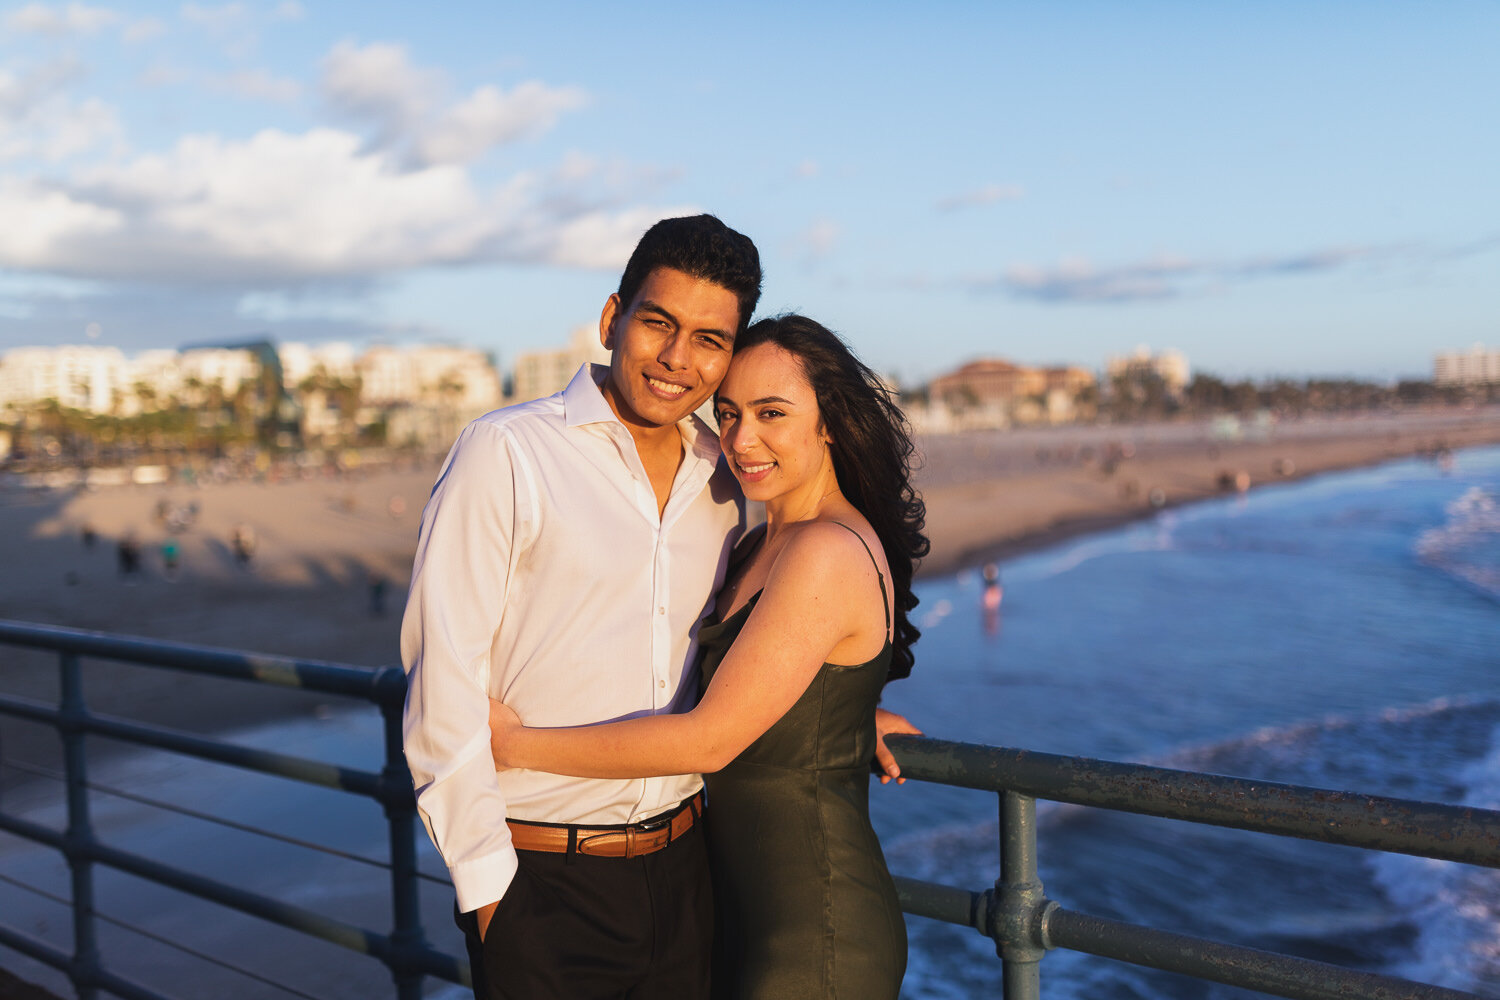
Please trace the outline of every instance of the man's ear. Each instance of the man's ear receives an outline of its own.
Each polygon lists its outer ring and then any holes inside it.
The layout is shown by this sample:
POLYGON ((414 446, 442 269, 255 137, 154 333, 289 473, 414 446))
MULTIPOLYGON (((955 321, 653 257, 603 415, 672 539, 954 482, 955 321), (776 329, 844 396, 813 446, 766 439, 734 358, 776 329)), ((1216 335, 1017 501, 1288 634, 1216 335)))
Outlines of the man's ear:
POLYGON ((601 314, 600 323, 600 340, 603 347, 611 352, 614 348, 615 326, 618 321, 621 303, 618 293, 612 293, 607 300, 601 314))

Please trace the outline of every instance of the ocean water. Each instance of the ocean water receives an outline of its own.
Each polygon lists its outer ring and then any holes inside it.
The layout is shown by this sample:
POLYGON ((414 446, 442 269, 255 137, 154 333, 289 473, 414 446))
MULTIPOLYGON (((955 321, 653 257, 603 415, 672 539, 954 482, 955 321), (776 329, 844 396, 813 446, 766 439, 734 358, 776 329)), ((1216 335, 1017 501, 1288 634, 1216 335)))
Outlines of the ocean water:
MULTIPOLYGON (((1165 512, 1153 520, 1001 565, 1004 594, 998 619, 986 620, 976 571, 920 586, 918 665, 911 679, 891 687, 886 702, 935 735, 955 739, 1500 809, 1500 448, 1463 451, 1450 468, 1415 460, 1255 491, 1247 496, 1165 512)), ((1074 910, 1500 996, 1500 871, 1043 803, 1039 809, 1041 877, 1049 897, 1074 910)), ((873 810, 894 871, 974 889, 989 887, 998 873, 995 795, 910 784, 872 789, 873 810)), ((913 955, 903 995, 914 999, 998 996, 1001 976, 992 943, 970 930, 909 917, 913 955)), ((1043 995, 1052 998, 1229 998, 1252 994, 1086 956, 1054 951, 1042 963, 1043 995)))
MULTIPOLYGON (((1500 808, 1500 447, 1456 453, 1451 469, 1416 460, 1257 490, 1249 495, 1165 512, 1149 521, 1002 564, 1003 604, 995 621, 984 618, 978 570, 919 585, 921 638, 914 676, 891 687, 886 703, 940 737, 1438 801, 1500 808)), ((1045 803, 1039 809, 1041 875, 1048 895, 1070 909, 1500 996, 1500 872, 1045 803)), ((96 794, 93 815, 110 843, 377 930, 390 928, 387 879, 379 869, 171 815, 128 799, 96 794)), ((361 799, 173 757, 143 754, 98 761, 96 782, 380 861, 386 852, 379 808, 361 799)), ((112 917, 325 998, 392 995, 379 963, 100 868, 99 909, 112 917)), ((995 795, 914 783, 872 788, 872 810, 894 872, 973 889, 990 887, 998 873, 995 795)), ((912 999, 998 997, 1001 967, 991 942, 971 930, 910 916, 911 959, 903 996, 912 999)), ((1050 1000, 1218 1000, 1251 994, 1086 956, 1055 951, 1042 962, 1043 995, 1050 1000)), ((287 993, 107 923, 100 939, 111 968, 180 996, 286 997, 287 993)), ((338 710, 310 719, 233 734, 237 742, 364 768, 376 768, 382 737, 373 712, 338 710)), ((0 879, 3 922, 66 948, 68 908, 0 879)), ((0 873, 66 899, 68 871, 56 852, 0 835, 0 873)), ((449 890, 431 883, 422 887, 424 922, 433 945, 457 954, 449 890)), ((59 828, 66 817, 55 788, 42 781, 9 792, 7 807, 59 828)), ((18 970, 65 993, 60 975, 29 966, 18 970)), ((422 869, 440 878, 443 865, 422 837, 422 869)), ((448 1000, 465 993, 431 980, 427 994, 448 1000)))

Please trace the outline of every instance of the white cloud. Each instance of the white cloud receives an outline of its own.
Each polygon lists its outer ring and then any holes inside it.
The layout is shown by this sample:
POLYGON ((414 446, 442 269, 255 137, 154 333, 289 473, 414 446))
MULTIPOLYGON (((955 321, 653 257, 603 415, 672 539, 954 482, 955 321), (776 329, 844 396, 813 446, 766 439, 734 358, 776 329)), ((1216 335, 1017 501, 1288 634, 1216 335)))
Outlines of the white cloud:
MULTIPOLYGON (((74 200, 63 192, 48 189, 36 182, 0 179, 0 212, 7 220, 6 226, 0 229, 0 259, 9 265, 25 268, 28 261, 45 259, 61 241, 83 238, 103 238, 119 231, 122 220, 118 211, 74 200)), ((62 272, 66 268, 43 268, 62 272)))
POLYGON ((292 103, 302 96, 302 84, 289 78, 278 77, 263 69, 236 72, 212 78, 209 83, 215 88, 245 99, 269 101, 279 103, 292 103))
POLYGON ((1201 272, 1203 265, 1172 258, 1165 258, 1143 263, 1104 269, 1095 268, 1087 259, 1069 258, 1052 267, 1017 265, 1008 269, 1001 284, 1019 296, 1051 301, 1090 302, 1113 302, 1168 298, 1177 293, 1173 280, 1201 272))
POLYGON ((648 228, 661 219, 695 214, 700 209, 690 206, 675 206, 662 209, 641 208, 618 212, 592 211, 572 219, 555 223, 543 217, 537 220, 527 243, 557 265, 609 270, 623 268, 635 246, 648 228))
POLYGON ((194 3, 184 4, 179 11, 182 21, 204 32, 222 47, 224 54, 233 61, 240 62, 252 58, 259 44, 261 28, 265 19, 264 12, 237 1, 216 6, 205 6, 194 3))
POLYGON ((552 88, 535 81, 527 81, 507 92, 493 86, 480 87, 468 98, 445 111, 419 134, 415 142, 415 151, 419 161, 427 164, 471 162, 492 147, 552 128, 561 113, 581 106, 585 101, 584 91, 572 87, 552 88))
POLYGON ((167 62, 155 62, 142 71, 138 79, 141 84, 152 87, 175 86, 183 84, 192 78, 192 74, 184 68, 167 62))
POLYGON ((830 255, 842 233, 842 228, 832 220, 825 218, 818 218, 798 234, 793 242, 794 253, 806 261, 815 261, 830 255))
POLYGON ((34 112, 37 106, 60 95, 70 83, 81 74, 82 68, 75 60, 54 60, 19 76, 0 67, 0 127, 19 120, 34 112))
POLYGON ((299 319, 326 319, 356 322, 372 322, 378 317, 378 310, 372 302, 362 298, 343 298, 289 293, 280 291, 258 292, 244 294, 235 305, 235 314, 247 319, 278 323, 299 319))
POLYGON ((5 27, 19 33, 42 34, 56 37, 77 34, 93 34, 118 22, 121 18, 118 13, 103 7, 92 7, 74 1, 63 6, 51 6, 41 3, 31 3, 10 12, 4 18, 5 27))
POLYGON ((278 4, 271 12, 271 19, 277 21, 299 21, 305 18, 306 12, 302 4, 293 0, 286 0, 278 4))
POLYGON ((340 42, 324 57, 322 68, 322 89, 325 98, 333 109, 356 120, 373 123, 383 134, 382 146, 392 144, 420 121, 426 109, 435 101, 442 82, 436 73, 419 69, 412 64, 402 46, 382 42, 360 47, 348 42, 340 42))
POLYGON ((949 212, 967 208, 979 207, 1002 201, 1019 199, 1024 196, 1024 190, 1021 186, 1013 184, 989 184, 977 189, 940 199, 935 206, 939 211, 949 212))
POLYGON ((232 2, 215 7, 202 6, 195 3, 185 3, 180 10, 181 16, 186 21, 216 34, 224 34, 243 28, 249 22, 249 11, 243 3, 232 2))
POLYGON ((104 145, 121 143, 123 134, 115 110, 97 97, 79 102, 65 96, 66 85, 79 73, 78 65, 69 59, 47 64, 21 77, 0 69, 0 162, 35 159, 56 163, 104 145))
POLYGON ((158 37, 166 32, 166 26, 160 19, 149 17, 131 22, 123 32, 123 40, 128 43, 136 43, 146 41, 158 37))
POLYGON ((268 129, 241 143, 209 135, 185 136, 169 152, 77 171, 69 182, 12 180, 0 186, 0 217, 16 221, 0 229, 0 267, 94 279, 134 279, 184 284, 218 284, 260 289, 365 279, 410 268, 466 262, 525 262, 584 267, 617 267, 643 230, 664 212, 640 207, 624 210, 570 202, 571 187, 550 176, 522 174, 490 192, 477 189, 464 169, 450 165, 404 170, 387 154, 364 149, 358 136, 343 131, 320 129, 297 135, 268 129))
POLYGON ((1009 268, 1002 275, 975 278, 966 282, 971 289, 982 291, 1006 291, 1016 296, 1056 303, 1117 303, 1174 298, 1213 288, 1230 281, 1336 271, 1362 261, 1391 256, 1400 248, 1344 247, 1277 256, 1262 256, 1230 261, 1201 260, 1166 254, 1140 262, 1100 268, 1083 258, 1067 258, 1052 266, 1017 265, 1009 268))
POLYGON ((398 151, 416 167, 471 162, 493 147, 552 128, 559 116, 586 103, 587 95, 577 87, 551 87, 536 81, 526 81, 507 91, 492 85, 481 86, 465 98, 443 108, 445 81, 440 73, 414 66, 403 46, 379 42, 362 47, 342 41, 323 60, 322 88, 325 100, 338 114, 374 128, 373 147, 398 151))

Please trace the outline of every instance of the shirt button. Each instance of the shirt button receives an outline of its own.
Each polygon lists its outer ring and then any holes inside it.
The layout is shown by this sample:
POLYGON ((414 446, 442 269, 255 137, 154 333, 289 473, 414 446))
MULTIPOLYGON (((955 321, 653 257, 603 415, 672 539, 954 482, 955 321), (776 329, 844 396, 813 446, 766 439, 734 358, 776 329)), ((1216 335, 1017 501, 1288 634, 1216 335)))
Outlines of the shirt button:
POLYGON ((661 688, 665 688, 666 684, 665 680, 659 680, 659 687, 661 688))
POLYGON ((659 606, 658 611, 659 614, 663 615, 667 612, 664 606, 659 606))

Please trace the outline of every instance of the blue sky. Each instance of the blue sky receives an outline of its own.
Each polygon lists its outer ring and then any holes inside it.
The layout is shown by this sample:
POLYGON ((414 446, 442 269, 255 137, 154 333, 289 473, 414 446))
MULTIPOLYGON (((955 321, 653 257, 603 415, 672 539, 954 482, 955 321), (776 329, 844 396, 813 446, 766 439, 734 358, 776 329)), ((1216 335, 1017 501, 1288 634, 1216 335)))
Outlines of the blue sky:
POLYGON ((266 334, 276 339, 467 343, 497 353, 504 368, 517 351, 560 344, 575 325, 594 322, 636 237, 656 217, 710 210, 757 241, 767 270, 762 312, 801 310, 840 331, 872 365, 915 383, 976 356, 1095 367, 1141 344, 1184 351, 1194 368, 1226 375, 1428 376, 1434 351, 1500 342, 1500 3, 1075 3, 411 4, 270 1, 221 4, 33 3, 0 7, 0 347, 87 341, 136 350, 266 334))

